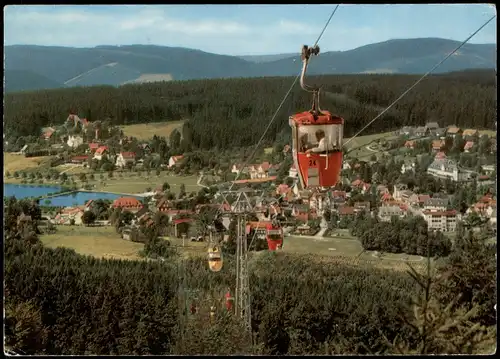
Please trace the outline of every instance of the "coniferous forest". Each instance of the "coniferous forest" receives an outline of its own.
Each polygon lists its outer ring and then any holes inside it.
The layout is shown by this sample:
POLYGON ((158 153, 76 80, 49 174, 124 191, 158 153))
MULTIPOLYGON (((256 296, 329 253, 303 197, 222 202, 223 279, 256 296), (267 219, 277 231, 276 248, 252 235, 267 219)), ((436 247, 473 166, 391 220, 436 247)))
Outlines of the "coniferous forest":
MULTIPOLYGON (((293 80, 286 77, 180 81, 135 85, 127 85, 117 88, 104 86, 49 90, 34 92, 6 94, 4 112, 5 133, 7 139, 31 135, 39 136, 41 127, 62 124, 70 111, 91 121, 107 121, 112 125, 122 125, 165 121, 186 120, 183 131, 183 137, 194 148, 206 149, 213 148, 224 149, 254 145, 259 139, 293 80)), ((366 130, 363 134, 377 133, 397 129, 404 125, 413 126, 422 125, 430 121, 436 121, 443 127, 454 124, 465 128, 494 129, 496 113, 496 90, 495 75, 492 70, 477 70, 429 76, 366 130)), ((331 75, 310 77, 310 83, 322 85, 321 107, 342 116, 346 121, 345 136, 349 137, 358 131, 377 115, 420 77, 412 75, 331 75)), ((288 116, 296 112, 307 110, 312 106, 310 96, 297 85, 282 107, 265 140, 269 144, 278 139, 288 128, 288 116)))

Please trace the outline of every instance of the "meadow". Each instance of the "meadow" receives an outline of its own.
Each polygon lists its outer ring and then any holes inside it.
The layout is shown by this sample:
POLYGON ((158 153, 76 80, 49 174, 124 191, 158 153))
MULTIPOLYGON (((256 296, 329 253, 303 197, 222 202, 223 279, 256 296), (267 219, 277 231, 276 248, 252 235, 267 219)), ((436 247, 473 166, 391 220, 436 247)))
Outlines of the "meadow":
POLYGON ((181 129, 184 121, 170 121, 166 122, 159 122, 140 124, 128 125, 120 126, 120 128, 124 133, 125 136, 132 136, 137 138, 140 140, 147 140, 151 139, 154 135, 161 136, 168 138, 172 132, 176 129, 181 129))
POLYGON ((79 254, 92 256, 97 258, 110 259, 116 259, 139 260, 143 259, 139 255, 139 251, 143 249, 144 244, 123 240, 113 227, 107 227, 97 226, 93 227, 79 226, 57 226, 57 232, 53 234, 42 234, 41 240, 44 245, 51 248, 63 247, 73 249, 79 254))
POLYGON ((16 171, 34 169, 45 165, 46 162, 50 160, 50 156, 30 157, 26 157, 23 155, 3 152, 3 156, 4 168, 4 173, 8 171, 12 173, 16 171))
MULTIPOLYGON (((181 184, 184 184, 187 192, 196 192, 202 187, 197 184, 198 177, 194 176, 187 176, 173 175, 166 171, 162 171, 158 177, 152 170, 148 176, 146 171, 135 172, 123 171, 113 171, 113 177, 110 178, 107 172, 93 172, 94 178, 93 180, 89 178, 89 170, 83 167, 79 167, 65 172, 69 176, 75 181, 77 188, 83 187, 86 184, 92 186, 92 191, 97 191, 117 193, 142 194, 149 188, 153 190, 162 186, 165 182, 169 183, 171 192, 176 193, 180 192, 181 184), (86 181, 82 182, 79 177, 80 173, 85 173, 87 177, 86 181)), ((44 180, 36 180, 32 183, 50 185, 60 185, 60 181, 42 179, 44 180)), ((22 178, 4 177, 4 183, 20 184, 24 181, 22 178)))
MULTIPOLYGON (((384 269, 404 271, 408 269, 407 262, 418 270, 426 269, 426 260, 418 256, 410 256, 403 254, 377 254, 373 252, 363 250, 358 240, 340 229, 338 237, 327 237, 317 238, 305 236, 295 236, 285 237, 284 248, 278 255, 290 254, 294 255, 305 256, 315 261, 344 264, 352 266, 373 267, 384 269)), ((53 234, 42 234, 41 239, 43 244, 50 248, 63 247, 73 249, 80 254, 93 256, 99 258, 137 260, 144 260, 139 255, 139 251, 143 249, 143 244, 123 240, 113 227, 61 226, 57 226, 57 232, 53 234)), ((207 251, 207 242, 192 242, 187 237, 184 242, 182 238, 163 237, 163 239, 168 240, 183 258, 205 258, 207 251)), ((251 257, 265 253, 265 251, 252 253, 251 257)))
POLYGON ((100 175, 95 175, 95 180, 88 180, 87 183, 94 186, 93 190, 120 193, 145 193, 147 188, 151 188, 153 190, 162 186, 166 181, 170 186, 170 191, 174 193, 178 193, 182 184, 184 184, 187 192, 198 191, 201 187, 197 185, 197 176, 176 176, 163 171, 158 177, 153 171, 148 175, 144 172, 139 173, 133 172, 114 172, 113 178, 109 178, 107 172, 104 176, 103 180, 100 180, 100 175))
POLYGON ((349 142, 346 147, 346 148, 349 153, 347 157, 354 158, 363 158, 365 161, 367 156, 368 157, 374 154, 380 156, 381 152, 372 151, 367 148, 368 145, 382 139, 390 140, 396 138, 393 132, 387 132, 383 133, 361 136, 357 136, 354 140, 350 141, 350 138, 345 138, 343 143, 349 142))

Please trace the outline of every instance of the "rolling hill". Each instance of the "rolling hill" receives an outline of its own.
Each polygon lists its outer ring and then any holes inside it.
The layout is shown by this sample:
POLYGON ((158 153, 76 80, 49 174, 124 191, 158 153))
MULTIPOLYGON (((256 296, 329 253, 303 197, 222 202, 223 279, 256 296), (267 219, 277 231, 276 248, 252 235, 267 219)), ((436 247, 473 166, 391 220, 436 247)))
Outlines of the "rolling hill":
POLYGON ((50 79, 44 76, 29 70, 4 70, 4 80, 5 78, 4 88, 6 92, 13 92, 22 91, 28 89, 34 90, 43 89, 48 89, 59 88, 63 86, 63 84, 59 82, 50 79))
POLYGON ((237 56, 240 58, 247 61, 257 63, 263 63, 275 61, 283 59, 292 58, 296 57, 298 55, 295 53, 289 53, 288 54, 284 54, 262 55, 253 55, 237 56))
MULTIPOLYGON (((102 85, 118 86, 126 83, 217 78, 275 76, 292 76, 300 72, 300 55, 286 54, 255 56, 231 56, 214 54, 192 49, 146 45, 110 46, 98 46, 94 48, 73 48, 48 46, 14 45, 5 47, 5 65, 7 81, 6 91, 35 90, 45 88, 102 85), (25 80, 30 77, 38 79, 33 81, 25 80)), ((347 51, 326 52, 312 61, 309 70, 311 74, 402 73, 415 74, 424 73, 458 45, 457 41, 433 38, 391 40, 368 45, 347 51)), ((438 69, 438 73, 468 69, 496 68, 496 44, 466 44, 451 58, 438 69)))

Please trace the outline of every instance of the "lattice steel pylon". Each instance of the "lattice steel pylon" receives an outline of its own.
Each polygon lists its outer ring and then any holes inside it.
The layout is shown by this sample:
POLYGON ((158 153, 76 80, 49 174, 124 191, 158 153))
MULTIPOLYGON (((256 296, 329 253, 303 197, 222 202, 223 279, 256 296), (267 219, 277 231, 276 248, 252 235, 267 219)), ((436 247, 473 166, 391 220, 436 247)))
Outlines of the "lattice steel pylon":
POLYGON ((248 252, 246 232, 246 215, 243 214, 238 215, 237 232, 237 240, 236 263, 237 268, 236 283, 236 313, 240 316, 248 330, 251 332, 251 302, 249 284, 248 261, 248 252))
POLYGON ((235 301, 235 312, 243 321, 247 329, 251 334, 251 295, 249 285, 248 256, 248 245, 246 231, 247 218, 250 213, 256 213, 248 195, 252 191, 255 195, 257 191, 249 189, 243 189, 235 191, 228 191, 223 193, 224 200, 228 205, 227 197, 231 195, 236 197, 234 202, 230 205, 232 214, 236 215, 237 219, 236 252, 236 278, 235 301))

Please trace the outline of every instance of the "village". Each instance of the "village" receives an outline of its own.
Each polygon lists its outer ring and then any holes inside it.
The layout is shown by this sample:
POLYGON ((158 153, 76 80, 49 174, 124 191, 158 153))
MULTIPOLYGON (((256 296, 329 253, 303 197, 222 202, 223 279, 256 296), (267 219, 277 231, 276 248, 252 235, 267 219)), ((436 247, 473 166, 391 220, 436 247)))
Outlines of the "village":
MULTIPOLYGON (((221 179, 229 177, 222 169, 204 169, 199 172, 198 185, 199 192, 185 193, 177 197, 170 192, 170 184, 148 188, 147 196, 124 195, 112 201, 97 201, 102 208, 104 202, 106 215, 85 217, 85 213, 91 211, 97 202, 93 199, 82 205, 62 208, 43 215, 47 220, 56 225, 113 225, 109 219, 113 211, 131 213, 119 233, 124 240, 137 240, 131 233, 141 226, 153 226, 156 213, 161 213, 168 217, 168 225, 164 235, 197 239, 205 232, 197 219, 204 207, 216 208, 228 231, 232 210, 231 203, 223 201, 218 192, 232 184, 235 188, 249 193, 256 217, 247 227, 248 234, 277 215, 282 217, 286 235, 325 236, 335 235, 335 229, 346 228, 360 212, 365 212, 383 222, 389 222, 395 217, 421 216, 430 230, 451 233, 455 231, 458 223, 472 216, 480 219, 496 232, 496 195, 495 191, 496 161, 496 139, 473 129, 461 129, 455 126, 441 128, 435 121, 416 128, 407 127, 361 146, 369 160, 346 156, 342 172, 342 180, 336 188, 319 191, 300 190, 297 184, 297 171, 290 159, 292 150, 288 144, 282 148, 281 163, 271 163, 273 156, 262 156, 268 160, 259 163, 246 165, 234 162, 226 171, 231 174, 228 182, 221 179), (411 176, 421 176, 423 173, 441 183, 453 183, 454 191, 442 189, 435 192, 416 186, 411 176), (469 200, 469 205, 463 209, 463 200, 457 199, 456 188, 465 186, 476 186, 476 198, 469 200), (380 164, 397 167, 395 180, 381 179, 380 164), (468 156, 480 156, 481 160, 466 168, 460 164, 468 156), (203 182, 206 173, 213 173, 218 180, 203 182), (426 156, 427 168, 422 172, 422 160, 426 156)), ((52 150, 66 149, 66 154, 57 153, 55 157, 76 169, 84 168, 88 171, 139 171, 153 168, 178 174, 185 161, 183 152, 162 160, 160 153, 156 153, 150 141, 139 142, 134 137, 121 135, 119 129, 88 121, 71 114, 66 121, 64 131, 53 127, 44 129, 41 138, 52 150), (71 131, 67 131, 67 124, 73 124, 71 131)), ((27 154, 29 150, 26 144, 19 154, 27 154)), ((136 188, 143 193, 146 188, 136 188)))

